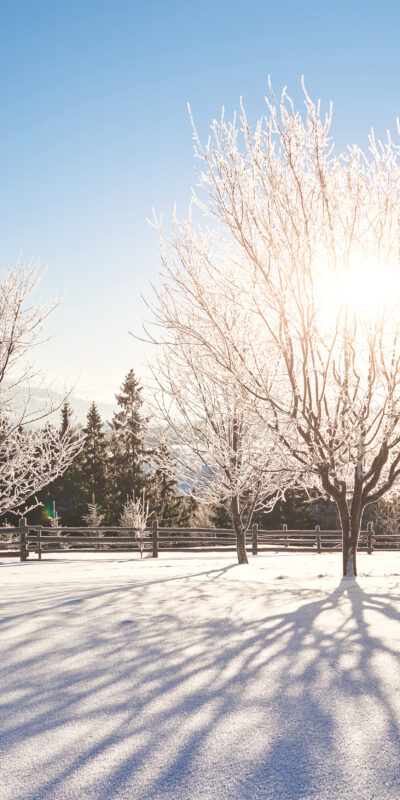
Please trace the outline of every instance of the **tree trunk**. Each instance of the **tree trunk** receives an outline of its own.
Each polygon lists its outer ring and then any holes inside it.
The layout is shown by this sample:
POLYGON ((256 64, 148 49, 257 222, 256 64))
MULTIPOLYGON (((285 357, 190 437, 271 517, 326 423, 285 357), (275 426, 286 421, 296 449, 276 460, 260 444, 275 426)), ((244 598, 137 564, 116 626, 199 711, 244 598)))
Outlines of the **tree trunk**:
POLYGON ((359 514, 350 514, 346 503, 338 507, 341 522, 342 534, 343 577, 353 577, 357 576, 357 549, 360 530, 361 519, 359 514))
POLYGON ((236 497, 231 499, 231 510, 233 526, 235 532, 238 563, 241 564, 248 564, 248 561, 246 547, 246 532, 244 528, 240 517, 239 498, 236 497))
POLYGON ((246 539, 246 535, 242 527, 240 530, 235 530, 236 538, 237 556, 239 564, 248 564, 248 560, 246 548, 246 544, 245 539, 246 539))

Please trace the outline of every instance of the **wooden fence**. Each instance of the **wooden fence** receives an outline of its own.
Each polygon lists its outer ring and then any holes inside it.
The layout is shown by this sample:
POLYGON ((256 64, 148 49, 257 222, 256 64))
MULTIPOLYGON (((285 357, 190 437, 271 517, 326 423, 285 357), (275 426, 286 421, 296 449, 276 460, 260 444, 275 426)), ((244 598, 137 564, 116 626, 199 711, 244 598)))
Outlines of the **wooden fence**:
MULTIPOLYGON (((27 560, 30 553, 35 553, 40 560, 43 554, 64 551, 92 552, 97 551, 111 551, 122 552, 140 549, 136 530, 132 528, 112 527, 91 528, 85 527, 53 528, 27 525, 26 520, 21 520, 19 528, 0 528, 0 560, 5 557, 19 557, 21 561, 27 560)), ((233 529, 197 528, 162 528, 154 521, 152 527, 147 529, 143 537, 143 546, 146 554, 157 558, 159 551, 214 552, 235 552, 236 546, 233 529)), ((246 547, 254 555, 263 552, 332 552, 341 550, 341 530, 327 530, 321 531, 318 525, 312 530, 289 530, 284 524, 281 530, 263 530, 254 525, 246 536, 246 547)), ((368 523, 367 529, 360 531, 359 550, 372 554, 376 550, 400 550, 400 534, 390 535, 375 534, 372 523, 368 523)))

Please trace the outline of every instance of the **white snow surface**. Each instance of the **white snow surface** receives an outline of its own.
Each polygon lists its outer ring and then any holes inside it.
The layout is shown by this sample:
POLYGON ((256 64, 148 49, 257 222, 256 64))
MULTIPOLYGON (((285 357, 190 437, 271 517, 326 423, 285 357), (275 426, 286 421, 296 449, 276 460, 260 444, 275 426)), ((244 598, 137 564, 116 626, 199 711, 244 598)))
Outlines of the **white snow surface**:
POLYGON ((359 555, 359 578, 340 580, 341 554, 265 554, 252 558, 249 566, 236 566, 233 554, 161 554, 157 561, 128 554, 62 554, 24 563, 1 558, 0 800, 273 800, 392 800, 400 797, 400 553, 359 555))

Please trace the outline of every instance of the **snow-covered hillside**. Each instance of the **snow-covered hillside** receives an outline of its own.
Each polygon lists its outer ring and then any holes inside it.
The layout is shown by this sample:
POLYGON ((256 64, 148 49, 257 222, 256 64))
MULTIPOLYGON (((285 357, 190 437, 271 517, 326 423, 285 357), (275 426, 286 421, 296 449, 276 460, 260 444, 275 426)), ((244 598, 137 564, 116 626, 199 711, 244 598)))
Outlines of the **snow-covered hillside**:
POLYGON ((261 555, 248 566, 236 566, 232 557, 162 553, 158 561, 106 553, 59 555, 21 564, 11 560, 0 562, 1 596, 1 685, 0 704, 1 800, 309 800, 393 800, 400 797, 400 594, 400 554, 360 555, 360 579, 340 581, 340 555, 261 555))

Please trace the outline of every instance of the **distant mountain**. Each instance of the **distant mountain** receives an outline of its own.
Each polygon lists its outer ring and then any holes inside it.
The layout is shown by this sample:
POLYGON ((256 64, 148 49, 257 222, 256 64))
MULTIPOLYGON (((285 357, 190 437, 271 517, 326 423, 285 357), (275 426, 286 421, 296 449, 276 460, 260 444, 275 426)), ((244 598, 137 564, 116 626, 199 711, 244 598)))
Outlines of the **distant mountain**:
MULTIPOLYGON (((20 390, 19 400, 21 405, 29 399, 29 408, 31 412, 39 411, 46 403, 50 397, 55 406, 62 404, 64 397, 63 393, 41 387, 36 388, 32 386, 29 390, 27 387, 20 390)), ((92 401, 86 400, 72 395, 67 399, 73 411, 76 423, 83 426, 86 422, 86 418, 92 401)), ((100 415, 105 422, 111 420, 113 413, 117 408, 117 404, 102 402, 96 402, 100 415)), ((52 424, 57 425, 57 416, 61 413, 56 411, 49 419, 52 424)))

